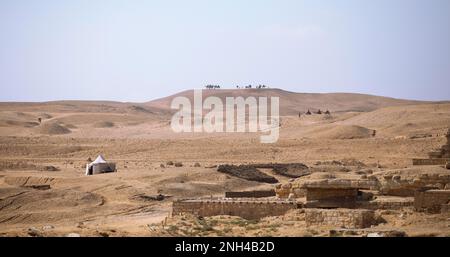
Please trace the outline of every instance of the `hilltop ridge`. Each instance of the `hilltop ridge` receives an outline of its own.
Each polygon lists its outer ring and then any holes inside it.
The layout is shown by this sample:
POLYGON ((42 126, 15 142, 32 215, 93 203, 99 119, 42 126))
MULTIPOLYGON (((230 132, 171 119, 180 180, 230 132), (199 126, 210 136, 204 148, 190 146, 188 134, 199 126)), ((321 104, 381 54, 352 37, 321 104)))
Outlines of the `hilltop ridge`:
MULTIPOLYGON (((209 89, 203 90, 203 98, 214 96, 219 97, 223 102, 228 97, 236 97, 240 96, 245 98, 250 96, 257 97, 279 97, 280 101, 280 115, 296 115, 300 112, 305 112, 309 109, 316 112, 319 109, 324 110, 328 109, 333 112, 344 112, 348 111, 365 112, 372 111, 381 108, 392 106, 413 105, 427 103, 433 103, 426 101, 409 100, 364 94, 354 93, 299 93, 287 91, 278 88, 262 89, 256 89, 209 89)), ((147 102, 144 106, 160 109, 169 109, 171 101, 176 97, 183 96, 193 101, 193 90, 187 90, 176 94, 147 102)))

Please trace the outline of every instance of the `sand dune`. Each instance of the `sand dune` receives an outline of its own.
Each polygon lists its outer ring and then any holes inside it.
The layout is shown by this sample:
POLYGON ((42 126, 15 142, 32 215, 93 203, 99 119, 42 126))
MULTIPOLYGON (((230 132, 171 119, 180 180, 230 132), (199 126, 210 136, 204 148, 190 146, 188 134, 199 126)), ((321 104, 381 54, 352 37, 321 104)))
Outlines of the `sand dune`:
MULTIPOLYGON (((279 89, 225 89, 221 90, 203 90, 203 97, 215 96, 220 98, 224 103, 226 97, 236 97, 241 96, 245 98, 250 96, 257 97, 280 97, 280 113, 283 115, 296 115, 300 112, 306 112, 309 108, 311 111, 324 110, 329 110, 333 112, 344 112, 352 111, 365 112, 388 106, 398 106, 424 103, 426 102, 399 99, 377 96, 361 94, 343 93, 326 93, 322 94, 314 93, 297 93, 286 91, 279 89)), ((173 98, 180 96, 186 97, 193 101, 193 90, 188 90, 177 94, 148 102, 145 105, 153 108, 168 109, 173 98)))
POLYGON ((369 138, 374 136, 374 130, 369 129, 364 127, 352 125, 337 125, 330 127, 326 128, 317 130, 313 135, 314 138, 335 139, 354 139, 369 138))
POLYGON ((411 135, 423 133, 442 133, 450 125, 450 104, 446 103, 447 104, 437 104, 415 105, 403 107, 396 106, 383 108, 370 112, 358 115, 341 122, 343 124, 365 126, 375 129, 383 135, 390 136, 411 135))
POLYGON ((5 111, 28 112, 41 113, 43 118, 48 118, 49 113, 71 113, 75 112, 88 113, 114 113, 129 114, 162 115, 168 112, 158 108, 154 108, 138 103, 130 103, 107 101, 54 101, 52 102, 4 102, 0 103, 0 110, 5 111))

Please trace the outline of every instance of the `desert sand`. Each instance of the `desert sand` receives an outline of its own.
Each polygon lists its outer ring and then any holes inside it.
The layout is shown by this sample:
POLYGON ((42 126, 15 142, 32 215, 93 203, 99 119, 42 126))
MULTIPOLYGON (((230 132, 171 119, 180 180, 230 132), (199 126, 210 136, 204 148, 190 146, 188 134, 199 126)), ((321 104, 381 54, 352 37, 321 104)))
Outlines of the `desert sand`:
MULTIPOLYGON (((288 92, 278 89, 207 90, 203 95, 232 96, 280 96, 281 129, 279 142, 272 144, 260 144, 259 133, 173 133, 170 127, 171 114, 175 111, 169 108, 173 96, 144 103, 129 103, 90 101, 65 101, 38 103, 0 103, 0 236, 63 236, 74 233, 84 236, 161 236, 180 235, 231 235, 318 236, 327 235, 327 231, 306 229, 300 213, 290 212, 281 218, 269 217, 259 221, 248 221, 235 217, 210 217, 200 222, 195 217, 169 218, 173 200, 189 197, 220 197, 227 191, 237 191, 274 188, 271 184, 250 181, 217 172, 216 166, 222 164, 277 163, 303 163, 317 170, 302 180, 313 179, 317 172, 338 177, 368 175, 367 170, 379 176, 392 173, 410 176, 426 173, 449 174, 449 170, 435 166, 421 166, 412 171, 412 158, 426 158, 428 153, 445 143, 445 134, 450 125, 450 102, 423 102, 357 94, 304 94, 288 92), (90 176, 84 174, 88 158, 94 159, 100 154, 116 164, 119 172, 90 176), (188 225, 207 227, 196 234, 180 233, 188 225), (320 166, 319 162, 340 161, 346 169, 320 166), (308 111, 329 110, 331 115, 297 115, 308 111), (166 196, 161 202, 152 197, 159 194, 166 196), (167 162, 182 162, 181 168, 167 162), (165 229, 159 225, 165 221, 167 225, 165 229), (44 189, 38 185, 50 185, 44 189)), ((417 213, 408 209, 383 213, 385 222, 379 228, 401 229, 409 235, 450 235, 450 216, 446 214, 433 214, 417 213)), ((287 183, 291 179, 271 173, 281 183, 287 183)), ((190 96, 193 91, 186 91, 176 95, 190 96)))

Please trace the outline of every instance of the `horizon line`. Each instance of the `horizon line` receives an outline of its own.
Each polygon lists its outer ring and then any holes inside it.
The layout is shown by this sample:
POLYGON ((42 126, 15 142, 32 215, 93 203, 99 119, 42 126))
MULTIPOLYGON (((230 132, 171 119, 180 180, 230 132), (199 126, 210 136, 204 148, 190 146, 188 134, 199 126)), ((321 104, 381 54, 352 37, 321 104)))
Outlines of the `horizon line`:
POLYGON ((143 104, 161 99, 167 98, 181 93, 195 90, 214 91, 220 91, 231 90, 235 91, 240 90, 244 91, 247 90, 280 90, 288 93, 299 94, 347 94, 362 95, 379 97, 388 98, 399 100, 416 101, 422 102, 443 103, 450 102, 450 99, 431 100, 427 99, 402 98, 371 93, 355 92, 304 92, 299 92, 287 90, 278 87, 258 88, 253 87, 251 88, 220 88, 216 89, 194 88, 182 90, 175 93, 169 94, 165 96, 153 98, 153 99, 141 101, 116 100, 110 99, 83 99, 65 98, 50 100, 0 100, 0 103, 50 103, 66 101, 69 102, 106 102, 121 103, 125 104, 130 103, 143 104))

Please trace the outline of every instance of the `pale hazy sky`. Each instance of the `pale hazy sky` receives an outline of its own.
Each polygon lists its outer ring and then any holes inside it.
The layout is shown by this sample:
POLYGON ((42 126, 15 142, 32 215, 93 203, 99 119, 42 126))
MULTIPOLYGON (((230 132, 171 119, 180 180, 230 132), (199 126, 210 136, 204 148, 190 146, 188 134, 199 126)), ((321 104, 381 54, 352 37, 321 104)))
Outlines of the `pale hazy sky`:
POLYGON ((206 84, 218 84, 230 88, 236 85, 262 84, 298 92, 357 92, 404 98, 434 100, 450 100, 450 0, 356 0, 352 1, 336 0, 325 1, 277 0, 186 0, 174 1, 128 0, 0 0, 0 101, 39 101, 63 99, 146 101, 187 89, 198 88, 206 84))

